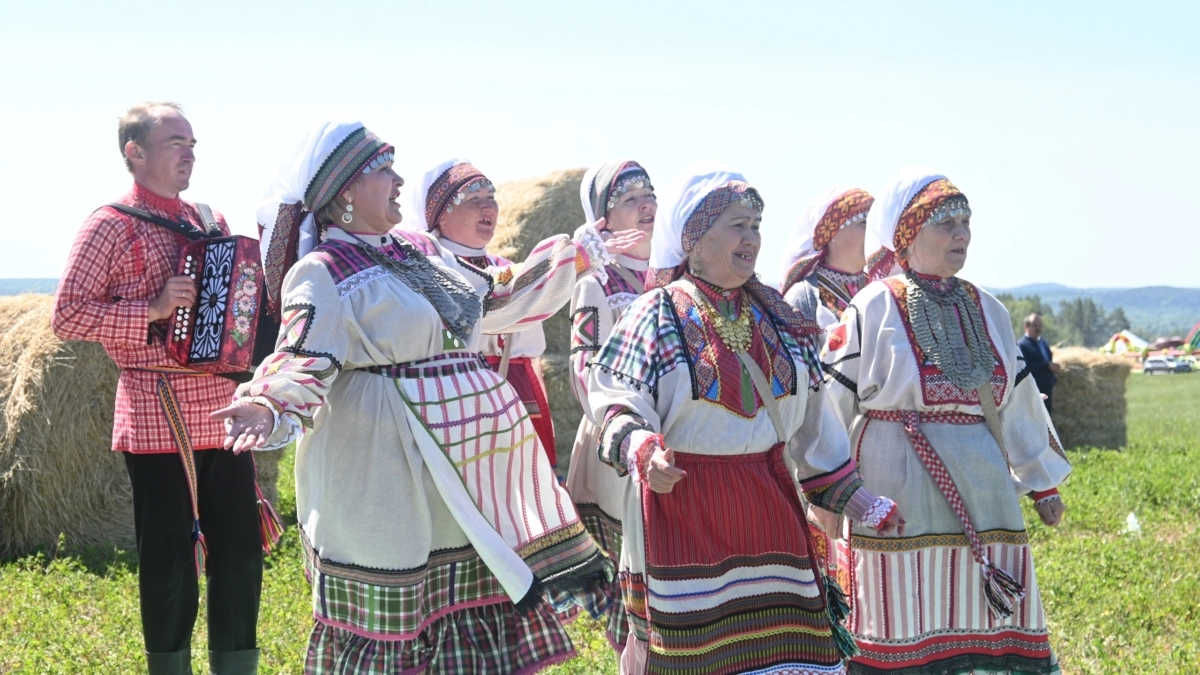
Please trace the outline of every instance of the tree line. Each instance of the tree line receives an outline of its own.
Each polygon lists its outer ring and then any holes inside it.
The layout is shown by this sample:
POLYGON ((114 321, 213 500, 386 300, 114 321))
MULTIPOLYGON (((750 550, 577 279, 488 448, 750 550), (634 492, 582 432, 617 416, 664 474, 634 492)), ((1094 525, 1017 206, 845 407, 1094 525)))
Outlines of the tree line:
POLYGON ((1106 344, 1113 334, 1131 327, 1122 307, 1118 307, 1111 312, 1106 312, 1104 307, 1090 298, 1078 298, 1061 301, 1057 312, 1047 303, 1043 302, 1039 296, 1017 297, 1006 293, 996 296, 1010 312, 1015 334, 1019 337, 1024 333, 1024 319, 1033 313, 1039 313, 1043 323, 1043 337, 1051 344, 1073 345, 1094 348, 1106 344))

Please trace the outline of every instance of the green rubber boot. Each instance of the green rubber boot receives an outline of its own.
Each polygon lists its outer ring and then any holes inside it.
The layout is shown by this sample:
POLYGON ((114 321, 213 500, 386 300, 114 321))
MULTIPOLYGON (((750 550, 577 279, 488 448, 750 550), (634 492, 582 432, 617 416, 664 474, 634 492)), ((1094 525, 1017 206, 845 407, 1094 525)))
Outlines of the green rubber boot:
POLYGON ((256 649, 225 652, 209 651, 210 675, 257 675, 260 650, 256 649))
POLYGON ((193 675, 191 664, 190 647, 181 651, 165 653, 146 653, 146 658, 149 675, 193 675))

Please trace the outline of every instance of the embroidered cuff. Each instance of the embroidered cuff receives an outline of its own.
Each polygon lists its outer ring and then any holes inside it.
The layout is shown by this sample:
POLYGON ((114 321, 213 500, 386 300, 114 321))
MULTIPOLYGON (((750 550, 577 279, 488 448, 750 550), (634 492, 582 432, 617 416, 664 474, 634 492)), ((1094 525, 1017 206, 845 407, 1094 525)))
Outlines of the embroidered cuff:
POLYGON ((631 459, 630 450, 638 447, 630 442, 630 435, 638 430, 652 432, 649 426, 643 419, 624 408, 619 406, 613 406, 609 410, 602 425, 598 453, 599 461, 612 466, 622 478, 629 473, 631 459))
POLYGON ((628 457, 629 475, 635 484, 643 482, 648 474, 650 459, 656 449, 663 447, 663 436, 639 429, 632 432, 626 438, 625 443, 628 447, 624 451, 628 457))
POLYGON ((896 508, 896 504, 887 497, 877 497, 861 486, 850 498, 845 508, 844 514, 856 522, 872 529, 877 529, 896 508))
MULTIPOLYGON (((272 450, 287 446, 302 434, 302 426, 290 416, 280 414, 277 403, 269 398, 260 396, 251 396, 239 400, 241 401, 262 405, 271 411, 273 418, 273 424, 271 432, 267 436, 267 440, 262 448, 255 448, 259 450, 272 450)), ((227 420, 226 426, 227 432, 230 426, 227 420)))
POLYGON ((615 257, 607 251, 604 240, 598 231, 590 224, 585 224, 576 230, 573 237, 573 241, 576 246, 576 269, 578 274, 590 269, 601 284, 607 283, 608 278, 605 266, 614 261, 615 257))
POLYGON ((1029 494, 1030 498, 1034 500, 1035 506, 1039 506, 1048 503, 1056 501, 1061 501, 1061 498, 1057 488, 1051 488, 1051 490, 1030 492, 1029 494))

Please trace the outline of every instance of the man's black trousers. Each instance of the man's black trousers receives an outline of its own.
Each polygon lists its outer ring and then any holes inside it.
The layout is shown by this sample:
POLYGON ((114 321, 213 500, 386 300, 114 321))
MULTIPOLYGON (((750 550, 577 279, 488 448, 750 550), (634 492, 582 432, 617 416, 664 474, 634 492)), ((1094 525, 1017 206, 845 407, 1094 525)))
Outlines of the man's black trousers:
MULTIPOLYGON (((217 653, 256 649, 256 627, 261 590, 263 566, 253 459, 250 451, 237 455, 221 449, 194 451, 198 480, 198 498, 201 528, 207 543, 207 588, 208 649, 217 653)), ((191 535, 193 516, 185 472, 179 454, 124 454, 133 490, 135 524, 139 563, 140 610, 147 653, 176 652, 188 648, 198 609, 198 588, 191 535)))

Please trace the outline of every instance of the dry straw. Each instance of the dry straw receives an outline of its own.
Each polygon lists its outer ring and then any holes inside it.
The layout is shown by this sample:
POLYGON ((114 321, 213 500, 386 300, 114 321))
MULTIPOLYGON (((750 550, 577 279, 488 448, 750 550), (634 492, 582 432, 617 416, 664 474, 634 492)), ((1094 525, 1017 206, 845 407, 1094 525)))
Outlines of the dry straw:
POLYGON ((1127 359, 1078 347, 1070 347, 1055 351, 1055 361, 1062 366, 1054 392, 1053 409, 1053 422, 1065 447, 1121 448, 1127 444, 1126 405, 1126 383, 1131 367, 1127 359))
MULTIPOLYGON (((585 218, 579 198, 579 188, 585 169, 570 169, 551 173, 535 178, 503 183, 497 186, 497 199, 500 207, 495 236, 489 248, 493 253, 515 261, 523 261, 538 242, 557 234, 570 234, 583 223, 585 218)), ((556 451, 561 471, 565 473, 582 411, 570 389, 569 345, 571 324, 568 304, 543 323, 547 347, 541 363, 556 434, 556 451)))
MULTIPOLYGON (((70 549, 98 545, 135 546, 131 490, 122 455, 111 451, 114 400, 118 370, 98 343, 64 342, 55 337, 49 324, 53 300, 48 294, 0 297, 0 424, 0 559, 24 555, 41 547, 52 548, 62 532, 70 549)), ((274 477, 278 477, 278 451, 256 456, 266 492, 275 493, 274 477)))

